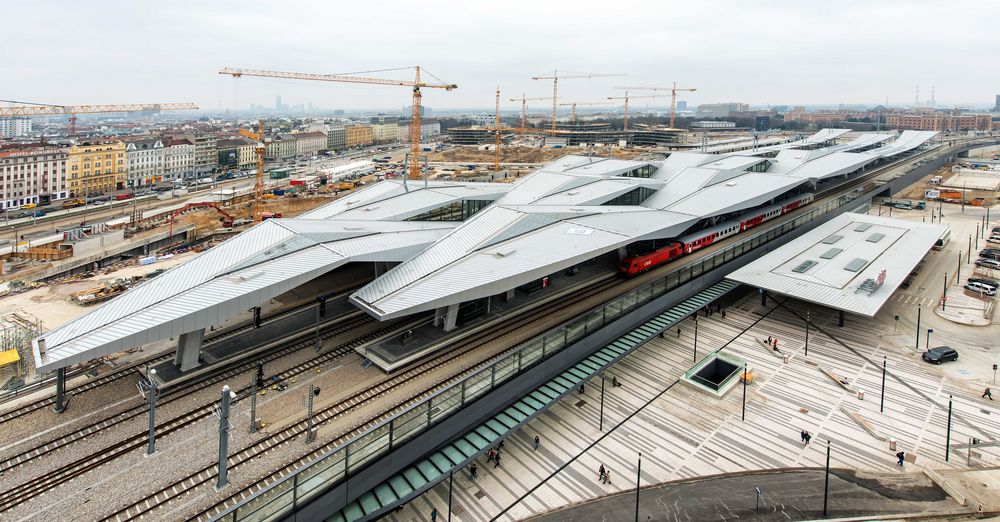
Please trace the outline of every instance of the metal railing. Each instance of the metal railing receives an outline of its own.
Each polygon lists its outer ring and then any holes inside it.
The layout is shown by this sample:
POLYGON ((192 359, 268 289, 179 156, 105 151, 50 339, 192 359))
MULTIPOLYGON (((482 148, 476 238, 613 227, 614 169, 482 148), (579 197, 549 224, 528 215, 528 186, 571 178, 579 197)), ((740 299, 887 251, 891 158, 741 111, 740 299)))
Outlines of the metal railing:
POLYGON ((489 365, 371 428, 351 441, 345 442, 292 474, 262 489, 244 501, 218 515, 214 520, 239 521, 272 521, 289 514, 375 459, 384 456, 400 444, 411 439, 523 371, 641 306, 692 280, 789 232, 853 201, 865 193, 861 187, 765 231, 761 231, 711 255, 684 265, 653 281, 644 284, 515 348, 489 365))

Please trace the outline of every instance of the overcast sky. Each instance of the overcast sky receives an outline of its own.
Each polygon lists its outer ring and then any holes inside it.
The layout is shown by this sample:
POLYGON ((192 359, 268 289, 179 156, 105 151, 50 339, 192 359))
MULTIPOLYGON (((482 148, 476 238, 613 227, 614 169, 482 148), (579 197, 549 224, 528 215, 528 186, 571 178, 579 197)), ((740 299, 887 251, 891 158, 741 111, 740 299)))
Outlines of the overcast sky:
MULTIPOLYGON (((507 109, 520 108, 506 98, 551 95, 551 82, 530 79, 556 70, 628 74, 625 78, 568 79, 560 82, 560 101, 592 101, 618 94, 614 86, 679 84, 699 89, 683 98, 692 104, 733 101, 761 104, 912 103, 917 85, 925 101, 935 85, 938 105, 991 104, 1000 87, 1000 50, 996 5, 988 1, 677 1, 423 1, 419 2, 343 1, 187 1, 151 2, 0 0, 4 36, 0 56, 0 98, 61 104, 148 102, 194 102, 209 110, 234 106, 234 79, 216 73, 225 66, 302 72, 337 73, 417 65, 460 88, 454 91, 425 89, 424 104, 434 108, 492 107, 498 83, 507 109)), ((333 108, 399 108, 410 103, 410 92, 405 88, 248 78, 240 80, 239 105, 273 105, 276 94, 287 104, 307 103, 333 108)), ((411 79, 410 71, 398 71, 384 76, 411 79)))

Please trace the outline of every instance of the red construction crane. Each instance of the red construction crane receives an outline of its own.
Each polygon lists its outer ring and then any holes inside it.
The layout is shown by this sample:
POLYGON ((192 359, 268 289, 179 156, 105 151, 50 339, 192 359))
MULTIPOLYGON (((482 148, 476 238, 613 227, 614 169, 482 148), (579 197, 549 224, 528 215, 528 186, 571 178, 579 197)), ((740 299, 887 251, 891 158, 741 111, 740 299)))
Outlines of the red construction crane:
POLYGON ((219 74, 231 75, 235 78, 246 76, 295 79, 351 83, 399 86, 411 87, 413 95, 412 108, 412 116, 410 129, 411 147, 411 156, 409 170, 410 179, 420 178, 421 168, 417 158, 420 152, 421 106, 421 100, 422 96, 420 91, 421 87, 444 89, 448 91, 458 88, 456 84, 445 83, 435 77, 439 84, 426 83, 421 80, 421 66, 403 68, 366 71, 361 73, 371 73, 415 69, 415 76, 414 81, 364 77, 345 75, 317 74, 229 68, 224 68, 219 74))
POLYGON ((671 107, 669 125, 670 128, 674 128, 676 109, 676 102, 677 92, 695 92, 696 88, 679 88, 676 86, 676 82, 673 82, 671 87, 614 87, 618 89, 645 90, 660 91, 671 91, 671 107))
POLYGON ((531 78, 534 80, 540 80, 549 79, 553 80, 553 92, 552 101, 553 99, 552 113, 551 130, 556 131, 556 116, 558 96, 558 79, 565 79, 591 78, 604 77, 615 77, 626 76, 626 74, 619 73, 611 74, 577 73, 571 73, 567 75, 560 76, 557 69, 551 76, 536 76, 531 78))

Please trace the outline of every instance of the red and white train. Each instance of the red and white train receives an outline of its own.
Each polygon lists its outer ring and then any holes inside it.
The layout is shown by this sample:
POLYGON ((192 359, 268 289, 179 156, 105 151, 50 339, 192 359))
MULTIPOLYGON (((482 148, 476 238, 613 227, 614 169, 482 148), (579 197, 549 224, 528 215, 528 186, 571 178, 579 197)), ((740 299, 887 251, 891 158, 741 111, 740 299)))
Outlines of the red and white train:
POLYGON ((628 277, 632 277, 683 255, 688 254, 728 237, 759 225, 764 222, 794 210, 813 201, 814 194, 807 193, 774 205, 755 211, 751 216, 729 221, 679 238, 667 245, 648 253, 622 258, 618 272, 628 277))

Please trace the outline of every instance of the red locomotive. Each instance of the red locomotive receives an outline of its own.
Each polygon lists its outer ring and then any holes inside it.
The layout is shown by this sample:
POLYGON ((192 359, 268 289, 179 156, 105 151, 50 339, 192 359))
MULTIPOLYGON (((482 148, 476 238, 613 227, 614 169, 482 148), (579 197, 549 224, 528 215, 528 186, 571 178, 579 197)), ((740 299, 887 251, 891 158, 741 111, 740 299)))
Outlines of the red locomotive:
POLYGON ((789 212, 813 201, 813 194, 807 193, 788 201, 758 210, 750 217, 728 221, 708 229, 701 230, 682 237, 668 245, 647 253, 626 257, 621 260, 618 272, 627 277, 632 277, 684 255, 706 247, 720 240, 759 225, 764 222, 789 212))

